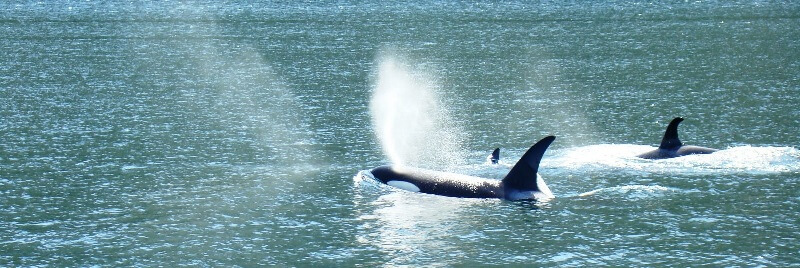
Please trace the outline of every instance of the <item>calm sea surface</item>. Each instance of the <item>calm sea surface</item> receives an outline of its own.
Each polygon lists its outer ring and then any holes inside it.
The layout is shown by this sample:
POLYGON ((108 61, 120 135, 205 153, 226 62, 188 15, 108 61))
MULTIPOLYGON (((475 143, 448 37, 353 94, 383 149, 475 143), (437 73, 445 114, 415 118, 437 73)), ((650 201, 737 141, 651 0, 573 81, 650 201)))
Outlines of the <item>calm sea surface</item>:
POLYGON ((545 266, 800 266, 800 78, 800 3, 777 1, 696 1, 664 3, 523 3, 401 2, 267 3, 159 2, 10 1, 0 3, 0 266, 324 266, 463 266, 488 265, 545 266), (500 179, 527 148, 545 135, 558 136, 538 170, 557 198, 546 203, 459 199, 406 192, 370 181, 360 171, 392 162, 500 179), (719 153, 656 161, 632 157, 657 146, 668 122, 677 115, 686 118, 679 131, 684 143, 721 149, 719 153), (501 165, 491 166, 484 159, 494 147, 503 148, 501 165))

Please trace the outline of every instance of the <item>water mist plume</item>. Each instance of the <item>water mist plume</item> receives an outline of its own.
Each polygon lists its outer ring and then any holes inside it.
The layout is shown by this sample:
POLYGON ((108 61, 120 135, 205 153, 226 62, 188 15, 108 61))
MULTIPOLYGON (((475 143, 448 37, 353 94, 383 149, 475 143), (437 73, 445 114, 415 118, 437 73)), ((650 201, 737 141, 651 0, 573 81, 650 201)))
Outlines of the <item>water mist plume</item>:
POLYGON ((394 165, 408 165, 422 167, 435 167, 452 166, 460 164, 466 154, 461 151, 462 132, 453 123, 437 95, 435 84, 428 76, 411 70, 394 56, 384 56, 379 59, 378 72, 374 84, 373 92, 370 104, 373 126, 380 141, 384 152, 394 165))

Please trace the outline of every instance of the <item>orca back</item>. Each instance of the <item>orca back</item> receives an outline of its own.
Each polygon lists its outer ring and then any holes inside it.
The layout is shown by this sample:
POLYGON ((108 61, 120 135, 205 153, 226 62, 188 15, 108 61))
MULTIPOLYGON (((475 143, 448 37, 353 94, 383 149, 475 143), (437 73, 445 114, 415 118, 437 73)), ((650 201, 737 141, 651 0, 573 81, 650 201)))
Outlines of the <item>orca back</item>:
POLYGON ((512 168, 508 174, 503 178, 502 183, 505 188, 509 188, 521 191, 540 191, 537 181, 537 174, 539 165, 543 155, 549 146, 554 140, 556 136, 548 136, 539 141, 530 148, 512 168))
POLYGON ((498 164, 499 160, 500 148, 496 148, 492 153, 490 159, 492 164, 498 164))
POLYGON ((680 117, 675 117, 669 124, 665 132, 660 145, 658 149, 672 150, 676 150, 683 145, 678 136, 678 126, 684 119, 680 117))
POLYGON ((470 198, 502 198, 504 194, 503 190, 498 181, 465 175, 409 167, 387 166, 380 166, 369 171, 372 177, 382 183, 409 191, 453 197, 470 198))
POLYGON ((684 119, 680 117, 675 117, 669 124, 665 132, 660 145, 658 149, 639 155, 636 157, 647 159, 660 159, 671 158, 694 154, 710 154, 719 150, 709 148, 694 146, 684 146, 678 136, 678 126, 684 119))

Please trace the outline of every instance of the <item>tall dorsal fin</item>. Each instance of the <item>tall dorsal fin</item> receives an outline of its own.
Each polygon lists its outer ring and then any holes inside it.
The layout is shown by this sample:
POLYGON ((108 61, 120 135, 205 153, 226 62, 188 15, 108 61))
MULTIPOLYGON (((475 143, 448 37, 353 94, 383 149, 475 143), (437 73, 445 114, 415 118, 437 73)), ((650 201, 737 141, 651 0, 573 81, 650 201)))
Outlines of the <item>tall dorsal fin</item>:
POLYGON ((490 157, 490 159, 492 164, 496 164, 499 162, 499 158, 500 148, 495 148, 490 157))
POLYGON ((554 140, 556 136, 548 136, 539 141, 530 148, 512 168, 502 181, 504 186, 524 191, 535 191, 539 190, 536 180, 539 165, 545 151, 554 140))
POLYGON ((680 117, 675 117, 669 124, 662 139, 661 143, 659 147, 661 149, 676 149, 684 144, 679 140, 678 135, 678 126, 684 119, 680 117))

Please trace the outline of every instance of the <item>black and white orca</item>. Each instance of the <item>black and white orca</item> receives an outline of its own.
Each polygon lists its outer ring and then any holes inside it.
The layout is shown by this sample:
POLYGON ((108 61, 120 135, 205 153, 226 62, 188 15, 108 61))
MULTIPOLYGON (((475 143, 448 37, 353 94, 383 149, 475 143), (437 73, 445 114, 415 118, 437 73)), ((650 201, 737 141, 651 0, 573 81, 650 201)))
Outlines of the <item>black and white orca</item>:
POLYGON ((500 156, 499 157, 500 152, 500 148, 495 148, 493 152, 486 158, 493 164, 498 164, 500 156))
POLYGON ((663 159, 695 154, 709 154, 718 151, 717 149, 695 146, 688 146, 683 144, 678 137, 678 126, 684 119, 680 117, 675 117, 669 124, 665 132, 660 145, 658 149, 639 155, 638 156, 639 158, 650 159, 663 159))
POLYGON ((530 199, 540 201, 545 201, 555 197, 537 172, 541 160, 546 150, 554 140, 555 136, 548 136, 539 141, 531 147, 512 168, 502 180, 489 179, 465 175, 416 168, 396 166, 380 166, 369 171, 370 176, 385 184, 410 191, 453 197, 470 198, 498 198, 512 200, 523 200, 530 199))

